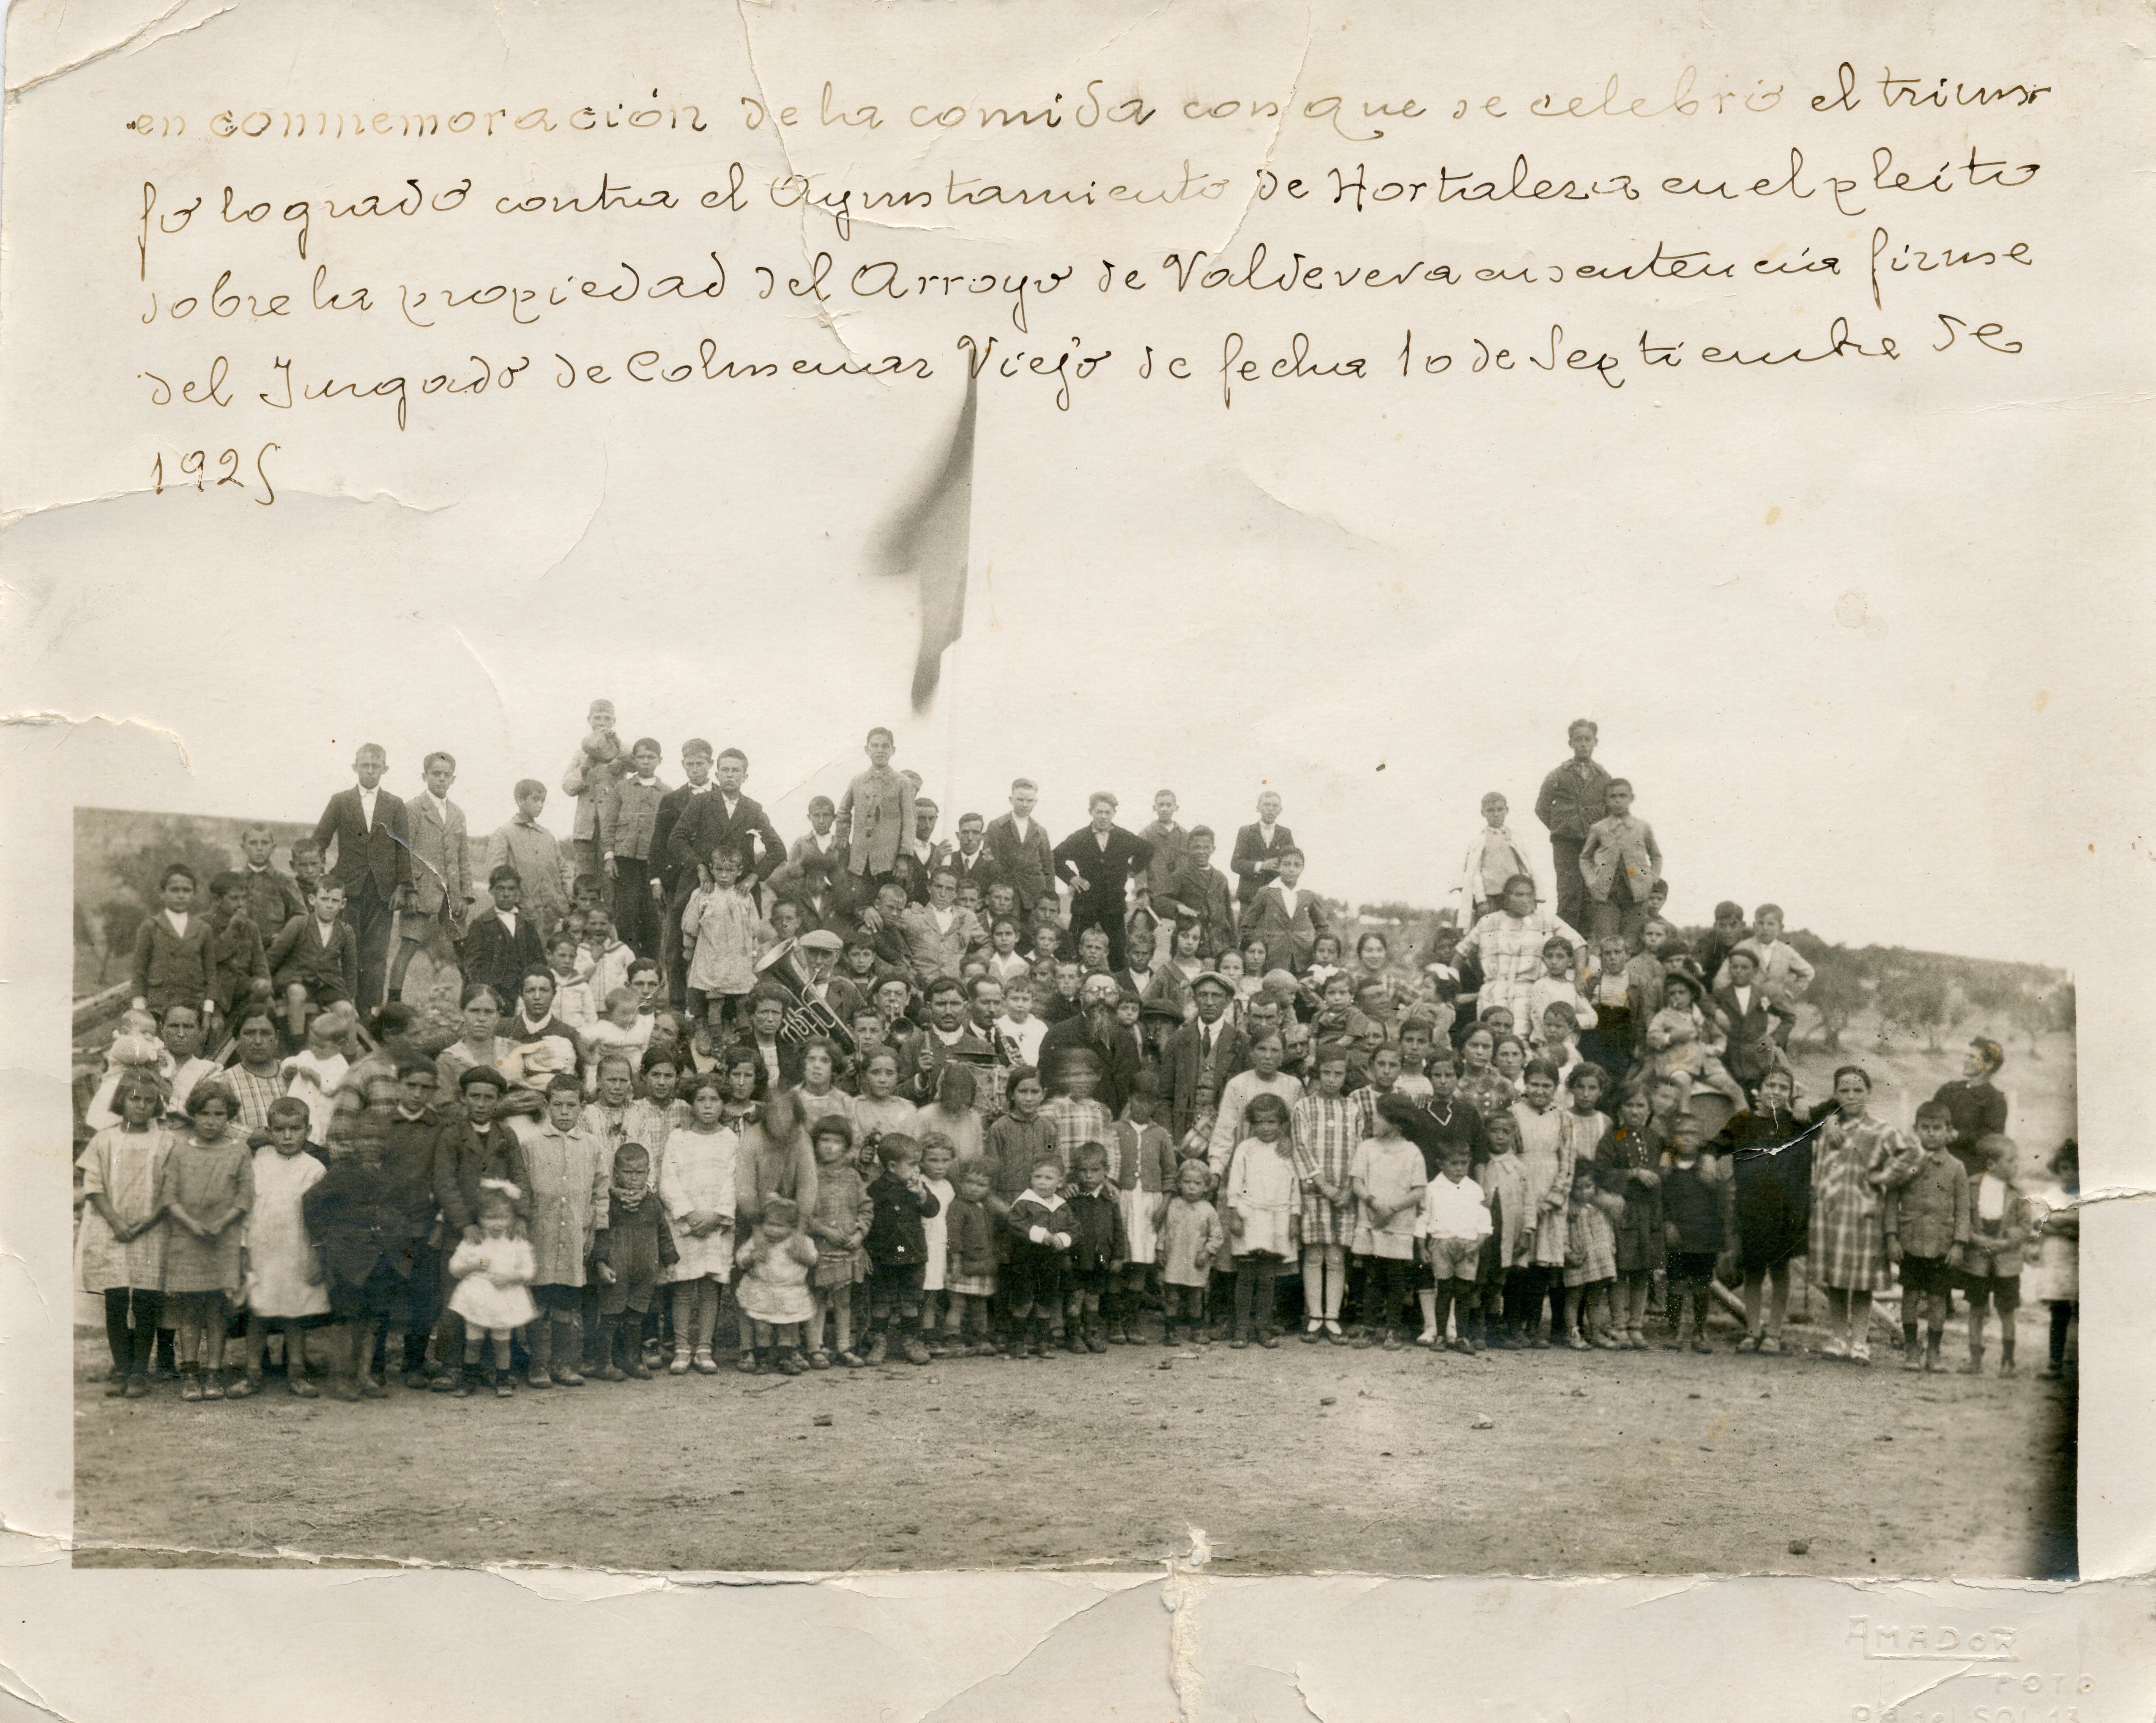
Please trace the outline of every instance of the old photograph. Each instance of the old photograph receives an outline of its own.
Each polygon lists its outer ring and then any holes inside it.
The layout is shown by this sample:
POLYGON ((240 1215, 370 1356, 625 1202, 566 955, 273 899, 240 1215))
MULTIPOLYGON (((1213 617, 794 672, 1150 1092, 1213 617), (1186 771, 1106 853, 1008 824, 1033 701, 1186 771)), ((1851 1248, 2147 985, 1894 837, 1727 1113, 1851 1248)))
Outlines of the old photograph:
POLYGON ((449 749, 405 765, 365 742, 315 823, 76 815, 80 1565, 383 1557, 673 1568, 1152 1565, 1201 1522, 1224 1571, 1649 1571, 1835 1566, 2051 1577, 2071 1573, 2078 1187, 2071 980, 2053 968, 1824 939, 1775 903, 1670 896, 1691 844, 1654 783, 1610 774, 1597 719, 1574 718, 1547 774, 1455 810, 1420 903, 1353 903, 1319 890, 1356 831, 1267 786, 1243 808, 1189 785, 1070 792, 1014 776, 1003 808, 950 800, 870 728, 858 771, 760 805, 742 748, 644 733, 654 715, 596 698, 560 769, 464 796, 449 749), (1924 1478, 1982 1463, 2001 1475, 1948 1512, 1914 1510, 1924 1478), (199 1457, 189 1489, 159 1489, 176 1443, 199 1457))

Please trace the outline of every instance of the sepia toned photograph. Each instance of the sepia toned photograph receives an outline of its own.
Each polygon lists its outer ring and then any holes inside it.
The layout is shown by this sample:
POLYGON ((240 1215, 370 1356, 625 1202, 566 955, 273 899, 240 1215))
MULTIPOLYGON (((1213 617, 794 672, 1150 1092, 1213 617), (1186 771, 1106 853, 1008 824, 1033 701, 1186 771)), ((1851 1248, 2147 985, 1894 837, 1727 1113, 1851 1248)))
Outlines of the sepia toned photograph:
POLYGON ((1152 1566, 1202 1525, 1224 1571, 1652 1572, 1800 1567, 2053 1577, 2072 1573, 2078 1225, 2071 980, 2048 967, 1825 939, 1774 903, 1670 898, 1689 836, 1601 764, 1599 723, 1576 719, 1540 784, 1487 792, 1420 903, 1349 903, 1301 883, 1354 835, 1265 789, 1246 809, 1168 788, 1083 800, 1014 777, 1003 809, 938 799, 873 728, 859 771, 767 813, 738 747, 652 737, 597 699, 561 773, 464 807, 453 753, 427 753, 403 796, 384 748, 363 743, 315 824, 77 813, 78 1565, 519 1560, 623 1568, 1152 1566), (1912 1510, 1942 1466, 1996 1479, 1946 1514, 1912 1510), (198 1457, 189 1489, 159 1489, 175 1444, 198 1457))

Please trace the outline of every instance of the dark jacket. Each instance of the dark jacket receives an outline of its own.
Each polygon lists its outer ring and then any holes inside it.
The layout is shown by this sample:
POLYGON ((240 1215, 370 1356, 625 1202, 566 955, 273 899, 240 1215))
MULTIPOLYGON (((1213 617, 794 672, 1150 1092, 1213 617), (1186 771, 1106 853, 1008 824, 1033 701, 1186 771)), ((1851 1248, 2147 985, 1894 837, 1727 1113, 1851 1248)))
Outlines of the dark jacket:
POLYGON ((477 1128, 464 1119, 445 1124, 437 1137, 434 1183, 435 1198, 448 1228, 457 1234, 475 1226, 482 1180, 502 1180, 515 1186, 519 1194, 512 1204, 519 1219, 528 1222, 531 1213, 531 1179, 522 1146, 507 1122, 496 1120, 482 1137, 477 1128))
POLYGON ((441 1139, 448 1126, 445 1115, 430 1105, 414 1120, 395 1110, 381 1124, 380 1133, 384 1175, 414 1232, 421 1240, 429 1237, 439 1205, 435 1180, 441 1139))
POLYGON ((1264 841, 1260 824, 1255 822, 1239 828, 1229 864, 1238 880, 1237 899, 1246 906, 1260 890, 1277 877, 1274 871, 1258 872, 1257 862, 1268 860, 1276 862, 1281 852, 1296 846, 1291 831, 1283 825, 1276 824, 1270 844, 1264 841))
POLYGON ((184 1004, 199 1011, 204 1002, 216 996, 215 933, 206 913, 199 910, 191 911, 186 936, 175 934, 162 911, 153 911, 137 931, 131 970, 136 995, 146 999, 155 1012, 175 1004, 184 1004))
POLYGON ((1090 1273, 1109 1268, 1127 1259, 1129 1246, 1115 1187, 1105 1185, 1098 1193, 1090 1195, 1081 1190, 1066 1198, 1067 1227, 1074 1242, 1069 1254, 1070 1267, 1075 1273, 1090 1273))
POLYGON ((1162 885, 1152 892, 1152 907, 1168 917, 1185 909, 1196 915, 1201 927, 1199 954, 1210 959, 1227 949, 1240 949, 1233 890, 1227 877, 1209 863, 1202 866, 1187 854, 1178 861, 1162 885))
POLYGON ((1214 1103, 1229 1078, 1249 1067, 1249 1042, 1244 1031, 1228 1024, 1224 1016, 1219 1024, 1209 1068, 1202 1059, 1203 1026, 1194 1021, 1185 1022, 1170 1032, 1163 1046, 1162 1062, 1170 1108, 1167 1123, 1172 1136, 1178 1144, 1192 1128, 1199 1113, 1200 1088, 1209 1090, 1209 1108, 1214 1103))
POLYGON ((1750 1010, 1741 1010, 1733 987, 1724 987, 1713 992, 1712 1003, 1722 1019, 1727 1038, 1722 1061, 1729 1074, 1748 1091, 1779 1062, 1773 1034, 1785 1016, 1794 1023, 1794 1013, 1775 1009, 1766 1000, 1763 990, 1755 982, 1751 990, 1750 1010))
POLYGON ((514 1011, 525 974, 547 968, 536 918, 528 910, 518 910, 516 930, 512 936, 491 905, 472 918, 459 954, 459 961, 467 985, 484 983, 495 992, 498 1004, 506 1011, 514 1011))
POLYGON ((595 1265, 603 1262, 613 1269, 615 1283, 598 1286, 598 1301, 603 1314, 617 1314, 640 1295, 647 1303, 654 1287, 665 1279, 665 1272, 680 1258, 662 1201, 656 1191, 648 1190, 633 1212, 625 1209, 617 1196, 608 1196, 608 1225, 597 1233, 591 1261, 595 1265))
POLYGON ((1117 1026, 1111 1026, 1106 1045, 1094 1036, 1090 1018, 1081 1011, 1051 1026, 1043 1039, 1038 1066, 1050 1094, 1065 1092, 1059 1067, 1065 1055, 1075 1047, 1091 1049, 1100 1063, 1101 1077, 1095 1094, 1113 1116, 1120 1114, 1137 1085, 1142 1067, 1137 1044, 1117 1026))
POLYGON ((911 1266, 927 1263, 927 1252, 924 1220, 938 1213, 941 1206, 933 1193, 924 1189, 918 1194, 886 1170, 867 1186, 868 1194, 874 1205, 874 1215, 865 1243, 870 1262, 876 1266, 911 1266))
POLYGON ((1477 1170, 1490 1156, 1490 1145, 1481 1114, 1471 1102, 1456 1094, 1446 1102, 1437 1102, 1435 1095, 1418 1106, 1414 1121, 1403 1128, 1403 1133, 1423 1154, 1427 1173, 1432 1179, 1439 1175, 1443 1151, 1450 1144, 1460 1144, 1469 1147, 1471 1167, 1477 1170))
POLYGON ((1591 759, 1583 769, 1574 759, 1568 758, 1547 774, 1540 788, 1535 806, 1536 815, 1554 839, 1584 843, 1592 825, 1607 815, 1607 793, 1612 775, 1591 759))
POLYGON ((385 1262, 399 1278, 410 1278, 426 1236, 426 1224, 414 1226, 409 1194, 388 1165, 370 1167, 361 1157, 351 1156, 331 1161, 329 1170, 302 1198, 302 1216, 310 1237, 322 1249, 329 1274, 336 1282, 352 1285, 363 1284, 377 1264, 385 1262))
POLYGON ((1012 815, 1005 814, 989 822, 984 831, 984 846, 993 860, 1000 879, 1012 886, 1021 910, 1029 912, 1034 903, 1045 896, 1052 896, 1056 866, 1047 836, 1037 816, 1031 818, 1027 838, 1021 841, 1012 815))
POLYGON ((984 1204, 957 1196, 949 1206, 947 1229, 950 1274, 973 1278, 983 1278, 993 1273, 997 1263, 996 1240, 993 1219, 984 1204))
POLYGON ((1667 1225, 1675 1231, 1669 1247, 1681 1252, 1719 1252, 1725 1239, 1721 1188, 1706 1177, 1707 1163, 1703 1158, 1689 1169, 1673 1165, 1663 1170, 1661 1190, 1661 1208, 1667 1225))
POLYGON ((359 990, 357 939, 350 924, 341 919, 333 924, 331 941, 326 946, 316 932, 316 920, 312 912, 288 922, 270 946, 265 960, 278 987, 301 985, 311 989, 326 985, 340 987, 347 999, 356 999, 359 990))
POLYGON ((377 790, 374 823, 371 831, 367 825, 359 790, 355 787, 332 795, 313 834, 326 858, 334 841, 336 851, 336 864, 327 877, 344 887, 349 898, 356 903, 369 886, 385 901, 397 887, 411 883, 410 832, 404 802, 385 789, 377 790))
POLYGON ((761 805, 744 795, 737 797, 732 818, 727 816, 723 793, 715 790, 690 798, 677 810, 669 832, 666 861, 671 869, 688 868, 691 878, 697 866, 708 866, 715 848, 729 841, 742 850, 745 875, 761 882, 786 861, 786 848, 761 805))
POLYGON ((244 909, 235 908, 215 936, 213 944, 217 999, 221 1009, 231 1009, 241 1002, 256 981, 268 982, 270 974, 263 938, 257 926, 244 909))
POLYGON ((295 880, 270 867, 258 871, 243 867, 234 873, 239 887, 241 904, 264 940, 273 939, 292 918, 305 913, 307 904, 295 880))
POLYGON ((1090 824, 1066 837, 1052 852, 1056 877, 1070 883, 1075 875, 1083 876, 1088 884, 1081 892, 1073 883, 1074 926, 1077 905, 1081 903, 1098 911, 1109 911, 1121 922, 1129 878, 1147 868, 1152 853, 1150 846, 1122 827, 1111 825, 1104 851, 1090 824))

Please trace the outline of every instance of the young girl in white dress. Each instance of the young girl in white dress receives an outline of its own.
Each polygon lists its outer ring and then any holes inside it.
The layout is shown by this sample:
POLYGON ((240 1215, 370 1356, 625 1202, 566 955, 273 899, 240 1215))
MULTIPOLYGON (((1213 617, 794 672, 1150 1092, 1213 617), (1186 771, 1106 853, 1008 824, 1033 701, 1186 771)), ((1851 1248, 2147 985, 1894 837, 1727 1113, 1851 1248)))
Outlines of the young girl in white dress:
POLYGON ((287 1095, 270 1104, 267 1123, 271 1144, 254 1152, 255 1201, 246 1219, 244 1237, 249 1268, 244 1287, 247 1313, 245 1375, 228 1390, 231 1397, 245 1397, 261 1390, 267 1340, 273 1325, 282 1331, 289 1375, 288 1391, 295 1397, 317 1397, 318 1391, 305 1376, 303 1331, 329 1316, 331 1307, 320 1259, 310 1241, 301 1211, 305 1194, 326 1175, 323 1164, 309 1149, 310 1110, 304 1101, 287 1095))
POLYGON ((716 1373, 712 1346, 722 1290, 732 1275, 739 1139, 725 1123, 726 1088, 715 1072, 693 1078, 685 1091, 690 1116, 670 1132, 660 1190, 680 1255, 673 1268, 672 1314, 675 1350, 669 1374, 716 1373))
POLYGON ((513 1330, 534 1320, 538 1313, 529 1288, 536 1269, 531 1244, 513 1234, 517 1187, 503 1180, 483 1180, 478 1206, 480 1240, 459 1243, 447 1266, 458 1283, 448 1307, 465 1321, 465 1374, 459 1392, 470 1396, 480 1360, 482 1340, 491 1341, 492 1358, 485 1376, 500 1398, 513 1396, 510 1347, 513 1330))

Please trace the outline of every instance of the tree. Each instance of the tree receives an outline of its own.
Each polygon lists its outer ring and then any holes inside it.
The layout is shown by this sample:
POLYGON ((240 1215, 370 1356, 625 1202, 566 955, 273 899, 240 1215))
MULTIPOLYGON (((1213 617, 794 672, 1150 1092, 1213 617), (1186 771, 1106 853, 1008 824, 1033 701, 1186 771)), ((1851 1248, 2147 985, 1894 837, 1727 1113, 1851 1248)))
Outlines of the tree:
POLYGON ((1812 1007, 1818 1019, 1822 1046, 1826 1052, 1838 1053, 1841 1049, 1841 1036, 1866 1003, 1866 990, 1861 978, 1839 947, 1823 949, 1815 960, 1815 974, 1804 1000, 1812 1007))
POLYGON ((1941 1049, 1943 1032, 1954 1021, 1954 1007, 1948 985, 1943 975, 1927 970, 1916 970, 1881 985, 1879 995, 1881 1036, 1885 1039, 1894 1027, 1923 1035, 1929 1050, 1936 1052, 1941 1049))

